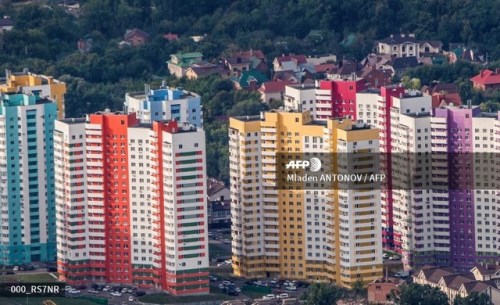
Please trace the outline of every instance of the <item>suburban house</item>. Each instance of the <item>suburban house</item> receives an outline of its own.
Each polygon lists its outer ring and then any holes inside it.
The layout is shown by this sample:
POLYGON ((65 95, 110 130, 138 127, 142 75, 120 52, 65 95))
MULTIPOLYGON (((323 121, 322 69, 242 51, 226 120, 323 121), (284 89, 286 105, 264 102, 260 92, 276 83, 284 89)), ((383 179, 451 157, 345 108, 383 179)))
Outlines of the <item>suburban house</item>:
POLYGON ((466 297, 472 292, 485 293, 489 295, 493 304, 500 305, 500 267, 496 265, 486 266, 481 265, 474 267, 470 272, 456 272, 453 268, 449 267, 444 268, 442 267, 426 266, 412 276, 414 283, 436 287, 446 294, 452 305, 457 296, 466 297))
POLYGON ((367 286, 368 304, 391 304, 391 301, 389 300, 389 296, 392 290, 398 289, 400 285, 404 284, 404 280, 390 277, 386 278, 385 277, 376 280, 367 286))
POLYGON ((323 55, 313 56, 308 56, 306 59, 307 62, 314 65, 319 65, 329 63, 333 63, 337 61, 337 56, 333 54, 327 54, 323 55))
POLYGON ((208 178, 207 181, 207 197, 209 201, 217 201, 215 200, 223 201, 227 199, 230 199, 230 192, 229 188, 225 186, 224 182, 218 180, 214 178, 208 178))
POLYGON ((218 64, 214 64, 202 61, 200 62, 195 63, 188 68, 186 70, 185 74, 186 78, 191 79, 197 79, 201 77, 216 74, 218 74, 222 76, 227 76, 228 72, 222 65, 218 64))
POLYGON ((407 57, 394 57, 391 64, 396 74, 399 75, 403 74, 406 70, 417 67, 419 64, 416 56, 411 56, 407 57))
POLYGON ((423 53, 441 53, 443 44, 441 41, 436 41, 428 40, 420 41, 416 39, 414 34, 405 34, 395 35, 391 34, 390 36, 381 40, 377 41, 377 53, 390 55, 396 57, 408 57, 410 56, 421 57, 423 53))
POLYGON ((179 39, 178 34, 170 33, 170 32, 168 33, 163 35, 162 37, 167 40, 170 41, 177 41, 179 39))
POLYGON ((239 77, 244 71, 257 70, 263 73, 267 73, 267 65, 265 57, 262 51, 258 50, 251 50, 247 51, 243 51, 237 52, 230 56, 223 58, 224 65, 231 71, 231 75, 234 76, 239 77))
POLYGON ((0 33, 4 31, 9 31, 13 29, 14 23, 12 19, 9 18, 11 17, 5 16, 3 17, 5 18, 0 19, 0 33))
POLYGON ((261 96, 261 101, 265 103, 268 103, 273 100, 284 100, 285 91, 285 87, 294 83, 290 81, 270 81, 262 84, 260 88, 257 90, 260 92, 261 96))
POLYGON ((469 80, 473 82, 473 87, 478 90, 499 89, 500 87, 500 69, 496 69, 495 72, 492 71, 488 69, 484 69, 486 70, 481 70, 479 74, 469 80))
POLYGON ((171 55, 171 59, 167 62, 167 66, 170 74, 174 75, 178 78, 184 77, 188 68, 189 68, 196 63, 201 62, 203 55, 199 52, 193 52, 189 53, 179 53, 171 55))
POLYGON ((249 71, 243 71, 239 77, 232 77, 231 79, 233 83, 236 90, 244 90, 242 89, 253 91, 257 90, 262 84, 268 80, 262 73, 257 70, 251 70, 249 71))
POLYGON ((287 55, 289 56, 281 55, 283 56, 276 57, 273 61, 273 67, 274 75, 273 79, 285 81, 289 81, 290 79, 287 74, 293 75, 296 80, 300 82, 305 78, 311 78, 316 72, 313 64, 307 62, 305 55, 287 55))
POLYGON ((365 66, 362 70, 357 73, 357 76, 365 80, 365 88, 379 88, 383 86, 387 86, 391 85, 391 78, 393 74, 393 70, 389 69, 377 69, 374 64, 371 66, 365 66))
POLYGON ((207 178, 207 183, 208 220, 208 224, 230 223, 231 216, 230 213, 230 192, 229 188, 225 186, 224 182, 216 180, 215 178, 207 178))
POLYGON ((127 30, 124 36, 124 41, 131 45, 135 47, 140 46, 146 43, 149 39, 149 34, 139 29, 130 29, 132 30, 127 30))
POLYGON ((428 86, 423 86, 420 91, 425 95, 430 95, 432 98, 432 108, 435 108, 447 106, 451 104, 455 106, 459 106, 463 104, 457 88, 455 84, 451 83, 439 83, 435 82, 428 86))

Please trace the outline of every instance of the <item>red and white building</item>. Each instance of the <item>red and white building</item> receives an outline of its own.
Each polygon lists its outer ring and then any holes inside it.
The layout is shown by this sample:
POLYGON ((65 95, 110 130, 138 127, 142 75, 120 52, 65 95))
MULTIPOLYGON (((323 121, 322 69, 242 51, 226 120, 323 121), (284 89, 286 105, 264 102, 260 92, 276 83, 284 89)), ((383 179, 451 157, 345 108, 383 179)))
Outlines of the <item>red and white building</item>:
POLYGON ((358 92, 364 90, 364 79, 355 77, 352 79, 342 79, 328 80, 320 81, 316 90, 315 119, 320 120, 324 120, 344 117, 349 118, 354 121, 357 119, 356 94, 358 92))
POLYGON ((204 294, 209 292, 208 271, 208 239, 207 235, 205 135, 203 130, 187 125, 179 126, 176 121, 141 124, 135 114, 114 113, 108 111, 89 115, 84 119, 68 119, 56 121, 54 141, 56 176, 56 212, 58 263, 59 278, 68 284, 109 283, 161 289, 176 295, 204 294))

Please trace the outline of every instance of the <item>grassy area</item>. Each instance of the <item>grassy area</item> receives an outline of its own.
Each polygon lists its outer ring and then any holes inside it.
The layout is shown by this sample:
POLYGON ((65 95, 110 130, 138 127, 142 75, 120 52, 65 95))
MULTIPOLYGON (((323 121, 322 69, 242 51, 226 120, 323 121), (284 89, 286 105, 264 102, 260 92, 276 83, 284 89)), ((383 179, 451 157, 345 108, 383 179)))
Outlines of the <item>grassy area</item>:
POLYGON ((210 243, 209 246, 209 255, 210 259, 214 258, 223 257, 230 257, 231 255, 231 251, 217 244, 214 244, 210 243))
POLYGON ((223 293, 216 287, 210 286, 210 295, 190 296, 184 296, 178 297, 170 295, 164 294, 154 294, 148 295, 138 298, 138 301, 148 303, 164 304, 179 303, 199 302, 206 301, 213 301, 222 300, 220 301, 234 299, 234 297, 228 295, 223 293))
POLYGON ((75 299, 60 297, 30 297, 28 298, 22 297, 18 298, 0 298, 0 304, 5 305, 24 305, 28 303, 30 305, 42 305, 44 300, 51 300, 58 305, 97 305, 97 304, 88 300, 80 299, 75 299))
POLYGON ((19 282, 26 283, 47 283, 58 282, 57 279, 56 279, 47 273, 42 273, 38 274, 24 274, 6 275, 2 275, 0 278, 0 282, 5 283, 19 282))

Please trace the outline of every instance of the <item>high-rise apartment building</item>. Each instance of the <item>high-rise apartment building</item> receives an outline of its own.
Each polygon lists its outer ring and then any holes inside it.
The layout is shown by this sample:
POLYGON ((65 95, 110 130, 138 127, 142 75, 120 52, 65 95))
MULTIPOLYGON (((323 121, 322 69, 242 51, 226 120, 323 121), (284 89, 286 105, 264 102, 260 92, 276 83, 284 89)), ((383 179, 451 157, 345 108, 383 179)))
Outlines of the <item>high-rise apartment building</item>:
POLYGON ((405 268, 417 268, 427 264, 433 264, 467 270, 479 263, 495 262, 499 258, 498 231, 493 227, 498 224, 496 206, 498 191, 495 157, 499 123, 497 114, 483 114, 478 107, 457 107, 449 106, 432 109, 431 99, 414 91, 405 91, 402 86, 384 87, 379 91, 358 92, 357 99, 359 119, 372 125, 376 123, 380 131, 379 139, 382 160, 381 165, 387 176, 382 192, 382 223, 384 248, 395 250, 402 254, 405 268))
POLYGON ((0 264, 13 265, 28 263, 32 261, 54 261, 56 257, 54 177, 53 138, 54 121, 57 117, 57 108, 56 103, 49 99, 40 97, 35 94, 9 93, 1 93, 0 98, 0 248, 0 264))
POLYGON ((201 108, 200 96, 194 93, 186 91, 181 88, 171 88, 164 85, 158 89, 152 89, 146 84, 144 92, 134 93, 127 93, 125 99, 125 113, 136 113, 142 123, 150 123, 154 121, 169 120, 175 120, 179 122, 186 123, 199 127, 203 127, 203 114, 201 108))
MULTIPOLYGON (((232 238, 233 268, 236 275, 249 278, 264 277, 278 277, 318 281, 333 282, 343 286, 350 286, 358 280, 368 282, 382 276, 382 255, 380 213, 380 190, 369 184, 360 189, 354 190, 341 183, 321 188, 294 188, 279 187, 280 172, 284 165, 280 163, 280 155, 310 153, 320 153, 325 158, 335 159, 339 155, 347 155, 358 152, 378 153, 378 131, 362 124, 355 124, 348 120, 315 121, 309 112, 302 113, 278 111, 265 113, 260 116, 231 118, 229 131, 230 167, 230 181, 232 212, 232 238)), ((367 171, 379 173, 378 163, 370 158, 350 163, 330 163, 331 168, 325 169, 325 173, 336 172, 347 174, 367 171)))
POLYGON ((65 112, 64 95, 66 92, 66 85, 65 83, 55 79, 51 76, 39 75, 32 73, 26 69, 21 72, 11 72, 10 70, 6 70, 6 78, 1 80, 0 91, 6 93, 17 93, 34 94, 44 98, 50 99, 55 101, 57 105, 57 110, 58 118, 60 119, 65 117, 65 112))
POLYGON ((67 119, 56 122, 55 136, 58 271, 61 279, 70 284, 101 282, 132 285, 162 289, 176 295, 201 294, 208 293, 208 240, 207 236, 205 135, 201 129, 174 121, 141 124, 135 114, 112 113, 108 111, 90 115, 85 119, 67 119))

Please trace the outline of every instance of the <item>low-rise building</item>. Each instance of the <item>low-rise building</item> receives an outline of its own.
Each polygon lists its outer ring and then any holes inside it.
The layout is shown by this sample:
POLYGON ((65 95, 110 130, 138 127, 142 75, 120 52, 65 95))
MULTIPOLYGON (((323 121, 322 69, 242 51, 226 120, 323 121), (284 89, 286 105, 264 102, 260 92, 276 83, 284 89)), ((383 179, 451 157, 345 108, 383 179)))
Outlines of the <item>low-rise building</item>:
POLYGON ((135 47, 140 46, 144 44, 148 41, 150 37, 149 34, 139 29, 135 28, 136 29, 131 29, 127 30, 124 36, 124 41, 135 47))
POLYGON ((417 40, 414 34, 403 34, 397 35, 391 34, 390 36, 378 41, 377 44, 377 52, 380 54, 384 54, 391 55, 397 57, 408 57, 413 56, 420 57, 422 53, 441 53, 443 44, 441 41, 425 40, 417 40))
POLYGON ((177 53, 171 55, 171 59, 167 62, 167 66, 170 74, 174 75, 178 78, 182 78, 182 77, 186 76, 186 72, 189 67, 196 63, 201 62, 203 57, 202 53, 198 52, 192 52, 190 53, 177 53))
POLYGON ((494 71, 487 69, 483 70, 481 70, 481 72, 477 75, 470 79, 470 80, 473 84, 474 88, 479 90, 498 89, 500 88, 500 69, 497 69, 494 71))
POLYGON ((405 282, 401 279, 389 277, 391 278, 381 278, 374 281, 367 286, 368 304, 392 304, 389 298, 391 291, 398 289, 400 285, 405 282))

